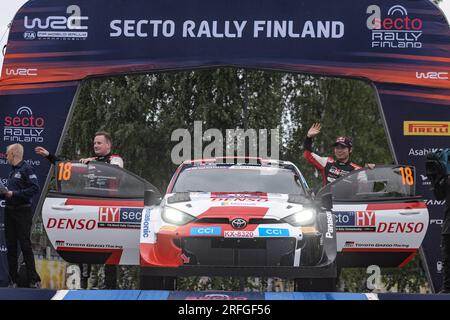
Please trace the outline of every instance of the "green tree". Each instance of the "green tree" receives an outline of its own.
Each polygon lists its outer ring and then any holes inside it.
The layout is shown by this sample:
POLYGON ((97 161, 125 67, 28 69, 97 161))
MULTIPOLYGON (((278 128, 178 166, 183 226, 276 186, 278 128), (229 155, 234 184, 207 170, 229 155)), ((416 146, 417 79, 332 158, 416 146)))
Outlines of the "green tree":
MULTIPOLYGON (((315 122, 322 122, 322 133, 314 140, 314 149, 321 155, 333 155, 331 145, 337 135, 351 135, 354 139, 353 161, 362 165, 369 162, 380 164, 391 163, 392 160, 373 88, 365 82, 347 79, 316 77, 304 75, 231 68, 216 69, 127 76, 87 80, 82 85, 69 130, 64 142, 62 153, 70 160, 92 155, 92 138, 97 130, 105 130, 113 133, 113 150, 125 159, 125 168, 143 177, 164 191, 176 167, 171 161, 170 154, 177 141, 171 141, 171 134, 177 128, 187 128, 192 134, 194 121, 201 120, 204 129, 217 128, 224 134, 226 129, 244 128, 263 129, 280 128, 281 142, 281 158, 293 162, 297 165, 314 188, 320 187, 321 183, 313 167, 304 160, 302 145, 308 129, 315 122)), ((244 285, 247 289, 260 290, 262 285, 267 285, 268 279, 205 278, 192 277, 181 280, 179 289, 220 289, 237 290, 244 285)), ((392 276, 385 278, 388 284, 417 290, 417 286, 409 282, 402 284, 405 278, 414 279, 413 283, 422 285, 423 272, 418 264, 412 264, 407 276, 403 271, 392 271, 392 276)), ((360 284, 366 275, 364 269, 343 271, 342 277, 346 290, 362 290, 360 284)), ((137 268, 121 269, 121 288, 136 287, 137 268)), ((291 288, 291 282, 283 282, 281 287, 291 288)), ((277 287, 271 279, 271 287, 277 287)))

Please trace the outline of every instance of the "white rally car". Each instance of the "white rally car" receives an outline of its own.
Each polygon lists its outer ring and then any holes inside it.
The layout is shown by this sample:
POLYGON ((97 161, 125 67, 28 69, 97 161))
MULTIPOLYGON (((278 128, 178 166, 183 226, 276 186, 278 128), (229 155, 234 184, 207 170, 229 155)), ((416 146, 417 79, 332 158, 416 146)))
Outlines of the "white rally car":
POLYGON ((126 170, 102 163, 67 163, 58 165, 58 192, 49 192, 43 207, 43 222, 50 240, 57 251, 66 261, 77 263, 98 263, 141 265, 141 286, 148 288, 171 288, 173 277, 195 275, 273 276, 295 278, 298 288, 312 290, 303 279, 313 286, 319 282, 332 283, 336 275, 336 267, 365 266, 375 264, 388 267, 404 265, 413 257, 423 240, 428 224, 428 212, 424 202, 415 195, 414 169, 406 166, 386 166, 356 171, 326 186, 314 197, 300 171, 291 162, 257 159, 222 158, 186 162, 179 166, 162 198, 154 186, 126 170))

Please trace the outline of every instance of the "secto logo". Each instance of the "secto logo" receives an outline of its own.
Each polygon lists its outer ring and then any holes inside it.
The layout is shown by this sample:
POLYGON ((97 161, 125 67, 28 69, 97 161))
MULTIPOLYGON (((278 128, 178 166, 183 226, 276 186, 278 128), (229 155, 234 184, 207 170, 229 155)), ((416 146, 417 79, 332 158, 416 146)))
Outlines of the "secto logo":
POLYGON ((43 136, 45 122, 44 118, 34 116, 30 107, 23 106, 18 108, 15 116, 6 116, 4 120, 3 140, 9 142, 17 142, 21 143, 26 142, 36 142, 41 143, 44 141, 43 136))
POLYGON ((422 48, 422 42, 418 41, 422 34, 423 21, 420 18, 410 17, 406 8, 400 5, 395 5, 389 8, 385 17, 382 17, 380 7, 376 5, 371 5, 367 7, 366 13, 371 15, 367 19, 366 25, 368 29, 372 31, 372 40, 371 44, 372 48, 394 48, 398 49, 415 48, 422 48))

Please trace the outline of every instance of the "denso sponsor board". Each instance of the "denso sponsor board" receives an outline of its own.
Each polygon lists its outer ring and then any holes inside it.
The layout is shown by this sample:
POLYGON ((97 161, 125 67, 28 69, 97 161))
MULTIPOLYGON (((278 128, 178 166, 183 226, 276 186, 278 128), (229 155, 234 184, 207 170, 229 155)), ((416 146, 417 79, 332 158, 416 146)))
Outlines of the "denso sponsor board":
POLYGON ((20 106, 17 110, 15 115, 8 115, 3 120, 3 141, 10 143, 43 143, 44 141, 43 135, 45 128, 45 121, 43 117, 34 114, 31 108, 27 106, 20 106))
POLYGON ((420 233, 424 230, 425 226, 424 223, 420 222, 380 222, 377 227, 376 233, 394 233, 396 234, 401 233, 416 233, 416 234, 420 233))
POLYGON ((97 224, 96 220, 92 219, 64 218, 49 218, 46 224, 46 228, 49 229, 75 230, 94 230, 97 224))
POLYGON ((420 222, 403 222, 383 221, 379 221, 376 224, 375 211, 357 211, 355 212, 336 212, 336 228, 338 232, 365 232, 388 233, 421 233, 425 227, 424 223, 420 222))
POLYGON ((142 213, 142 208, 131 208, 109 207, 99 207, 98 216, 98 228, 113 228, 138 229, 140 228, 142 213))
POLYGON ((423 24, 422 19, 416 17, 408 12, 407 8, 397 4, 382 12, 381 8, 377 5, 372 5, 368 6, 366 12, 369 16, 366 23, 367 28, 371 31, 371 48, 377 48, 411 49, 417 49, 422 48, 422 43, 420 40, 422 33, 423 24))

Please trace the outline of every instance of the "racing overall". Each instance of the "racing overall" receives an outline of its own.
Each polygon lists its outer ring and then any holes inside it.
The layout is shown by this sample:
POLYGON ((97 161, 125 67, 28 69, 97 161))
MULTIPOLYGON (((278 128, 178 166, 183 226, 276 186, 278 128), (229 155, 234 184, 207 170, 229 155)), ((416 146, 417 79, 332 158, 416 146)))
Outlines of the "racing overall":
POLYGON ((322 157, 312 152, 312 138, 307 137, 304 142, 304 158, 316 168, 321 173, 323 181, 323 185, 330 183, 354 170, 361 169, 359 165, 349 161, 344 163, 336 160, 331 157, 322 157))
MULTIPOLYGON (((104 266, 105 278, 105 285, 106 289, 116 289, 117 287, 117 266, 115 265, 106 265, 104 266)), ((113 155, 109 154, 105 156, 99 156, 95 157, 95 161, 103 162, 111 164, 118 165, 119 167, 123 167, 123 161, 121 157, 117 155, 113 155)), ((90 270, 90 265, 89 267, 89 272, 90 270)))
POLYGON ((8 177, 7 184, 8 189, 13 192, 13 197, 5 200, 5 235, 8 253, 7 254, 10 278, 13 283, 18 283, 18 244, 19 242, 26 268, 28 284, 32 286, 41 281, 39 276, 36 271, 30 236, 33 217, 33 213, 31 209, 32 203, 32 199, 39 191, 39 186, 37 177, 32 167, 22 160, 17 165, 12 167, 8 177))

